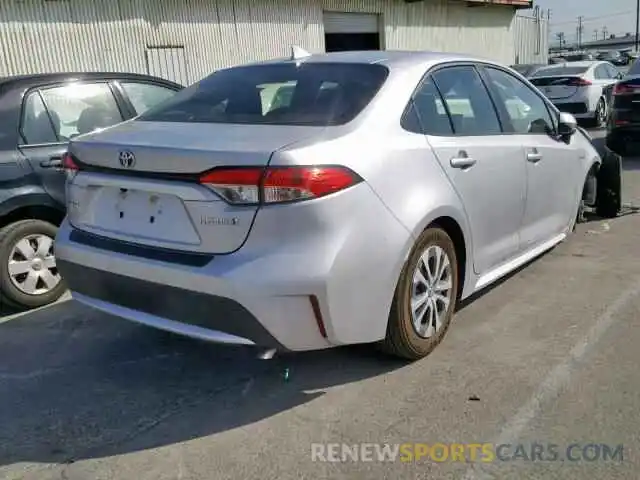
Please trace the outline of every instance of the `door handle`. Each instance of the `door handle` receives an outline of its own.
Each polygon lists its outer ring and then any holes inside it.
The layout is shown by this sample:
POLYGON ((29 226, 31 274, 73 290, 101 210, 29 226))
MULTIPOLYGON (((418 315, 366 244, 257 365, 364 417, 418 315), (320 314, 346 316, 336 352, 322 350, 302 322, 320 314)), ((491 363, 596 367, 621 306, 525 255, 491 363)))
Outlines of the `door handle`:
POLYGON ((460 151, 456 157, 451 158, 450 163, 452 168, 464 169, 469 168, 476 164, 476 160, 468 156, 468 154, 464 151, 460 151))
POLYGON ((40 162, 40 166, 43 168, 58 168, 62 169, 63 165, 62 157, 54 157, 56 156, 52 157, 48 160, 40 162))
POLYGON ((534 149, 532 152, 527 153, 527 160, 532 163, 536 163, 542 160, 543 156, 538 151, 534 149))

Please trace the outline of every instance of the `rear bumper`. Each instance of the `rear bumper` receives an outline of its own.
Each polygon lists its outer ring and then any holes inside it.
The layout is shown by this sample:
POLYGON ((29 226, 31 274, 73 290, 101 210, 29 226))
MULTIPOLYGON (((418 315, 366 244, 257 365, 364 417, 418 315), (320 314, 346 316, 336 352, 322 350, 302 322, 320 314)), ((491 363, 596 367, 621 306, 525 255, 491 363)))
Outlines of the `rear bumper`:
POLYGON ((577 118, 583 118, 592 117, 596 112, 590 111, 588 102, 567 102, 553 101, 552 103, 562 112, 569 113, 573 115, 577 118))
POLYGON ((99 310, 139 323, 191 337, 215 342, 242 345, 258 345, 280 349, 284 348, 259 322, 248 310, 234 300, 214 295, 210 295, 129 277, 58 259, 58 266, 63 274, 74 299, 99 310))
POLYGON ((154 256, 123 242, 114 241, 124 248, 116 248, 112 240, 100 242, 88 241, 64 219, 56 239, 56 256, 61 273, 67 282, 74 298, 94 308, 143 324, 208 341, 279 348, 296 351, 321 349, 344 344, 374 342, 384 337, 391 303, 405 254, 413 243, 411 233, 398 222, 365 183, 327 198, 298 204, 264 208, 258 212, 251 233, 243 247, 235 253, 210 257, 205 262, 189 254, 164 252, 154 256), (360 209, 366 210, 366 214, 354 214, 360 209))

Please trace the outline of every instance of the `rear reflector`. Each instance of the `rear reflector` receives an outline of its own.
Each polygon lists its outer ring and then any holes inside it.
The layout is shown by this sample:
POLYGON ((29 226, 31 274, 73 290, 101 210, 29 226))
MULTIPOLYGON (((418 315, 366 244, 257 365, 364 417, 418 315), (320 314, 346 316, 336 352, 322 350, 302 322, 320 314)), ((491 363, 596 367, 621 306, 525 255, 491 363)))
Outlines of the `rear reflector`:
POLYGON ((345 189, 362 181, 360 177, 348 168, 336 166, 294 166, 292 167, 219 167, 203 174, 200 178, 200 183, 212 189, 226 201, 231 204, 238 205, 248 205, 262 203, 271 204, 306 200, 322 197, 345 189))
POLYGON ((64 154, 62 161, 63 168, 68 171, 75 171, 79 170, 79 167, 71 154, 67 152, 67 153, 64 154))
POLYGON ((592 85, 592 82, 588 80, 581 78, 577 78, 572 80, 568 83, 568 85, 573 86, 588 86, 592 85))

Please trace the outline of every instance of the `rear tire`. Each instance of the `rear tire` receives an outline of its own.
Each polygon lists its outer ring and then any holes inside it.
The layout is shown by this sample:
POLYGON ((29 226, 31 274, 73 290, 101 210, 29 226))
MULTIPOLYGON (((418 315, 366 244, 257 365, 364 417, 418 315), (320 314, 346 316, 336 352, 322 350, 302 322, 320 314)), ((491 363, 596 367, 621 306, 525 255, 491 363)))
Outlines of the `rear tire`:
POLYGON ((19 221, 8 225, 0 230, 0 305, 4 303, 15 308, 24 309, 37 308, 51 303, 60 298, 67 288, 61 278, 56 284, 52 283, 51 276, 40 276, 45 270, 54 276, 57 272, 55 265, 55 258, 50 254, 52 249, 45 246, 51 241, 51 246, 57 232, 57 227, 50 223, 39 220, 32 219, 19 221), (16 274, 16 269, 10 274, 10 261, 15 265, 15 261, 27 263, 29 255, 23 256, 17 247, 19 242, 26 240, 33 248, 39 238, 44 241, 46 252, 34 252, 37 265, 33 269, 40 280, 30 285, 25 281, 29 273, 16 274), (50 288, 45 280, 49 282, 50 288))
POLYGON ((602 128, 606 126, 607 116, 607 107, 606 102, 604 98, 600 98, 597 104, 594 118, 592 122, 594 127, 598 128, 602 128))
POLYGON ((411 360, 417 360, 430 354, 442 340, 450 325, 454 313, 458 289, 458 265, 454 243, 446 232, 439 228, 428 228, 420 235, 401 272, 394 297, 388 322, 386 338, 381 343, 382 349, 389 354, 411 360))
POLYGON ((596 213, 599 217, 606 218, 613 218, 617 217, 622 208, 622 172, 621 159, 619 155, 613 152, 607 152, 604 157, 603 161, 598 173, 597 183, 596 206, 596 213))

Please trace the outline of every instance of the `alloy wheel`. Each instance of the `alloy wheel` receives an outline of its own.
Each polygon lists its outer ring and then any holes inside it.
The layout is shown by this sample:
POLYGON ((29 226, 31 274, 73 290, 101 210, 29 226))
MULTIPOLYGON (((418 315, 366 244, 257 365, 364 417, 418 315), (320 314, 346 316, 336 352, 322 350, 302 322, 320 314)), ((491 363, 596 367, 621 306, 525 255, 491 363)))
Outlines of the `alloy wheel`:
POLYGON ((423 338, 429 338, 435 335, 442 327, 452 299, 453 288, 452 275, 452 265, 448 255, 442 247, 435 245, 430 245, 421 255, 414 270, 411 300, 411 312, 413 325, 417 334, 423 338))

